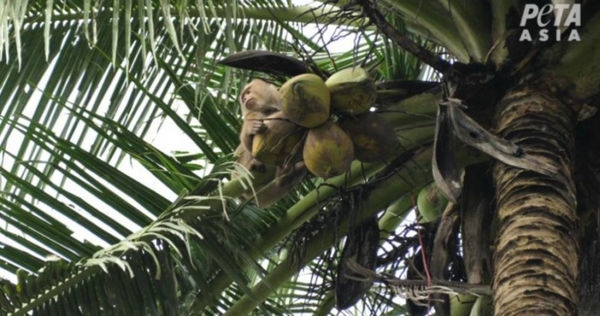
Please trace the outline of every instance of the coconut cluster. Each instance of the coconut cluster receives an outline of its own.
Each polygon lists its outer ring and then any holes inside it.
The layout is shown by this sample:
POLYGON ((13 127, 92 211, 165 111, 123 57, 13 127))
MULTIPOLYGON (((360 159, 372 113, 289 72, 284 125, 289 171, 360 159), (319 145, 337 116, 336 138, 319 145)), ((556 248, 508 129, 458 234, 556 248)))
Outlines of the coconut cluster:
POLYGON ((287 163, 292 159, 302 159, 308 170, 317 177, 328 178, 342 174, 347 171, 355 158, 364 162, 371 162, 382 158, 394 145, 395 139, 391 128, 385 120, 369 110, 374 104, 376 97, 376 88, 373 80, 364 69, 356 67, 342 70, 332 75, 325 81, 315 74, 303 74, 293 77, 283 84, 279 90, 282 102, 280 111, 266 118, 265 123, 269 132, 255 136, 252 153, 256 159, 269 164, 282 165, 287 163), (302 157, 298 158, 301 149, 302 157))

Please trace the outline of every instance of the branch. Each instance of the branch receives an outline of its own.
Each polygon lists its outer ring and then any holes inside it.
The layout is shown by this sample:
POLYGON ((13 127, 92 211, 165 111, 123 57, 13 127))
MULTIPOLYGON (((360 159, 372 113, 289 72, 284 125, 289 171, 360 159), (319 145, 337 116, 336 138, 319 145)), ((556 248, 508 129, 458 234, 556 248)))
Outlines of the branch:
MULTIPOLYGON (((245 315, 250 313, 253 309, 264 301, 285 282, 300 271, 303 265, 309 262, 331 246, 336 239, 344 236, 348 230, 350 224, 348 216, 340 220, 336 235, 334 223, 311 239, 307 244, 304 257, 298 262, 292 262, 292 255, 285 259, 259 282, 252 288, 251 293, 246 294, 235 303, 224 315, 245 315)), ((387 178, 378 183, 370 193, 367 199, 361 203, 360 218, 356 219, 355 225, 390 205, 399 196, 412 192, 413 188, 422 186, 431 181, 431 165, 427 163, 431 158, 431 147, 423 145, 399 155, 400 160, 405 159, 420 167, 410 168, 405 165, 401 165, 387 178)), ((481 161, 482 157, 475 157, 466 152, 461 152, 461 160, 468 164, 481 161)), ((383 223, 379 220, 379 227, 387 227, 389 223, 383 223)), ((390 217, 385 217, 385 220, 394 220, 390 217)), ((469 287, 473 285, 465 285, 469 287)))
POLYGON ((395 29, 376 8, 374 4, 367 0, 355 0, 362 7, 365 14, 382 32, 402 48, 416 56, 420 60, 440 72, 444 73, 449 69, 450 64, 437 56, 432 52, 416 43, 395 29))
POLYGON ((474 61, 482 62, 489 47, 490 35, 489 14, 488 10, 485 9, 481 1, 468 1, 470 2, 451 0, 439 0, 446 9, 456 27, 469 54, 474 61))
POLYGON ((350 262, 349 265, 352 270, 363 278, 363 280, 370 280, 374 282, 379 282, 391 287, 398 293, 405 292, 416 289, 427 297, 431 294, 472 294, 478 296, 486 295, 489 296, 492 294, 491 286, 484 284, 471 284, 459 282, 434 279, 431 285, 428 285, 426 280, 419 280, 399 279, 388 275, 378 274, 374 271, 365 268, 355 263, 350 262))
POLYGON ((58 296, 67 291, 74 288, 77 283, 92 276, 96 272, 101 269, 97 267, 93 268, 91 267, 80 270, 73 274, 66 277, 63 281, 58 283, 51 288, 39 294, 35 297, 26 302, 23 303, 9 315, 16 316, 21 316, 28 315, 28 312, 58 296))
MULTIPOLYGON (((253 309, 267 299, 269 295, 294 275, 300 271, 304 264, 308 263, 328 248, 339 238, 344 236, 350 227, 350 221, 348 217, 343 217, 338 225, 331 223, 328 228, 315 235, 307 244, 304 258, 296 264, 293 263, 293 256, 289 256, 260 281, 252 290, 251 295, 246 294, 235 303, 224 315, 228 316, 249 314, 253 309)), ((398 194, 402 195, 410 191, 415 184, 424 184, 431 180, 431 170, 425 166, 431 155, 431 150, 427 148, 417 148, 414 152, 409 154, 414 154, 413 158, 417 165, 421 165, 424 167, 411 170, 405 167, 395 175, 378 184, 361 206, 360 213, 361 218, 356 219, 356 224, 375 214, 395 200, 398 194)), ((381 222, 379 226, 385 226, 381 222)))
MULTIPOLYGON (((380 0, 384 6, 388 6, 393 10, 398 11, 403 17, 409 31, 412 25, 419 25, 426 30, 420 32, 423 37, 431 39, 447 49, 460 61, 466 63, 470 60, 470 56, 454 23, 447 13, 440 10, 434 5, 436 1, 408 0, 380 0)), ((418 31, 413 33, 418 34, 418 31)))

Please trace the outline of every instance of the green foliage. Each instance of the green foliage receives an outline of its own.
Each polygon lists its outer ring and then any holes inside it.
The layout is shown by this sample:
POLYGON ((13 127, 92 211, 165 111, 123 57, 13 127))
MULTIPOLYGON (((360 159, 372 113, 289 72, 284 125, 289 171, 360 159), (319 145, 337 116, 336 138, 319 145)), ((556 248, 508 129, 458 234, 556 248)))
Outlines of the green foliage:
MULTIPOLYGON (((6 45, 9 62, 0 64, 0 146, 5 163, 0 169, 2 192, 0 207, 1 233, 17 246, 0 245, 0 267, 20 276, 17 285, 4 282, 0 295, 0 310, 5 313, 66 314, 87 313, 164 315, 221 314, 233 307, 258 314, 280 314, 317 311, 325 316, 334 306, 331 296, 332 271, 349 224, 346 215, 334 211, 351 190, 363 190, 375 195, 354 211, 377 215, 397 200, 395 215, 382 217, 381 226, 393 231, 411 206, 407 195, 431 180, 427 165, 436 95, 381 106, 395 126, 406 121, 415 124, 396 132, 401 143, 394 160, 368 164, 354 163, 351 172, 324 183, 311 179, 267 211, 236 199, 250 180, 228 181, 230 171, 236 167, 230 154, 237 146, 240 118, 236 95, 251 76, 265 76, 220 66, 216 62, 234 51, 264 49, 293 55, 328 73, 362 63, 378 80, 417 79, 423 68, 417 58, 407 54, 369 26, 354 11, 353 20, 338 19, 341 8, 325 4, 308 13, 283 1, 154 0, 90 1, 12 1, 6 2, 10 17, 0 15, 0 29, 12 25, 8 35, 0 31, 0 45, 6 45), (164 126, 173 126, 196 147, 190 152, 169 153, 149 142, 164 126), (307 35, 314 22, 330 22, 335 35, 357 40, 351 52, 328 52, 328 40, 307 35), (300 261, 290 264, 294 230, 299 229, 311 234, 300 261), (121 170, 128 161, 134 161, 165 189, 160 190, 121 170), (81 239, 66 219, 96 239, 81 239), (297 275, 303 266, 316 277, 307 280, 297 275), (338 214, 331 222, 313 221, 323 214, 338 214)), ((393 293, 383 287, 368 294, 366 308, 373 314, 404 310, 392 301, 393 293)), ((399 273, 404 257, 392 258, 380 269, 399 273)), ((392 19, 396 28, 408 30, 400 19, 392 19)), ((388 231, 387 243, 397 243, 397 236, 388 231)), ((434 41, 416 39, 422 44, 435 47, 434 41)))

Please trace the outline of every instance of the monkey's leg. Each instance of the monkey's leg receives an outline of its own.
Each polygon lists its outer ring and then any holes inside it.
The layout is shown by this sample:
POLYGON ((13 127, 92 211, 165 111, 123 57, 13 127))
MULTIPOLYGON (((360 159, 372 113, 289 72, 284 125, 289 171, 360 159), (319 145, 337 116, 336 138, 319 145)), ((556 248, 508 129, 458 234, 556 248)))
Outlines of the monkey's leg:
POLYGON ((276 187, 284 187, 285 185, 292 184, 290 188, 300 181, 305 175, 307 170, 303 161, 299 161, 293 165, 284 167, 279 167, 277 168, 275 177, 276 181, 276 187))

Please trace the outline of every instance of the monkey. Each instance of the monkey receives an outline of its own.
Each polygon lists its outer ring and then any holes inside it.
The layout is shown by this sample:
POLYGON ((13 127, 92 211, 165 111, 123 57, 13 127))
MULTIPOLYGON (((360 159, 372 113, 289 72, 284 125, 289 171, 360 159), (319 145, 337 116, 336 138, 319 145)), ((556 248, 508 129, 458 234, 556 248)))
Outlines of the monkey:
POLYGON ((245 152, 252 153, 252 143, 254 135, 267 131, 264 122, 264 118, 270 114, 280 110, 281 108, 281 98, 275 86, 260 79, 254 79, 242 89, 239 97, 239 101, 244 119, 240 133, 240 144, 235 152, 235 156, 241 158, 237 160, 250 170, 250 171, 264 169, 264 164, 255 159, 250 159, 245 152))
MULTIPOLYGON (((253 184, 256 188, 256 202, 259 207, 266 208, 288 193, 290 189, 302 180, 307 173, 303 163, 296 158, 290 163, 284 166, 272 166, 266 165, 252 156, 252 143, 254 135, 267 132, 267 127, 264 123, 264 119, 271 114, 281 110, 281 96, 275 86, 260 79, 254 79, 241 90, 239 101, 244 119, 240 133, 240 143, 235 152, 238 162, 250 171, 254 172, 255 180, 253 184)), ((247 200, 253 197, 252 192, 247 192, 242 197, 247 200)))
MULTIPOLYGON (((302 162, 298 162, 288 167, 276 167, 275 170, 274 179, 261 187, 256 192, 256 204, 262 208, 267 208, 284 196, 304 178, 307 173, 307 170, 302 162)), ((248 197, 252 199, 252 196, 248 197)))
POLYGON ((264 164, 253 157, 251 153, 253 140, 254 135, 266 131, 266 126, 263 122, 263 120, 266 116, 261 112, 249 112, 245 114, 240 134, 240 143, 235 151, 234 156, 238 158, 237 162, 245 166, 249 171, 260 170, 264 170, 264 164))
POLYGON ((244 122, 240 136, 240 141, 250 152, 252 149, 252 136, 260 132, 264 132, 266 128, 262 120, 268 115, 281 110, 281 96, 275 86, 260 79, 254 79, 244 87, 239 97, 239 100, 244 118, 244 122))
POLYGON ((281 106, 282 100, 278 90, 275 86, 261 79, 254 79, 243 88, 238 100, 242 106, 242 113, 244 114, 251 111, 258 112, 272 112, 281 110, 281 106))

